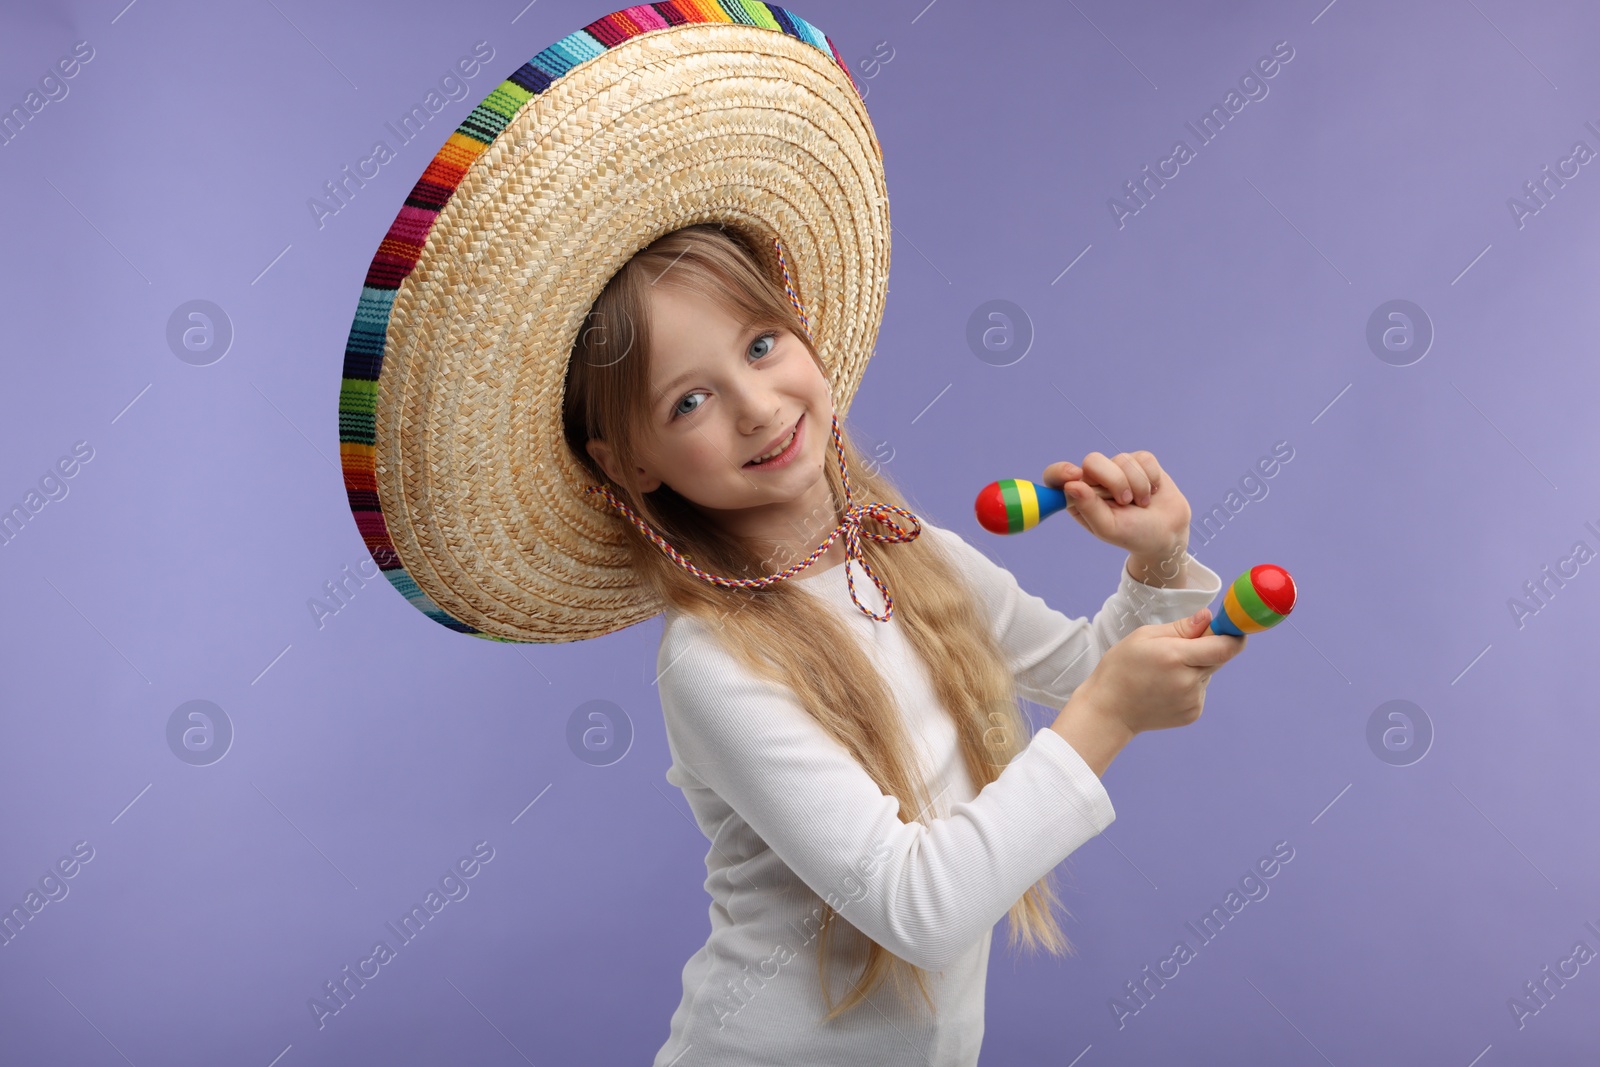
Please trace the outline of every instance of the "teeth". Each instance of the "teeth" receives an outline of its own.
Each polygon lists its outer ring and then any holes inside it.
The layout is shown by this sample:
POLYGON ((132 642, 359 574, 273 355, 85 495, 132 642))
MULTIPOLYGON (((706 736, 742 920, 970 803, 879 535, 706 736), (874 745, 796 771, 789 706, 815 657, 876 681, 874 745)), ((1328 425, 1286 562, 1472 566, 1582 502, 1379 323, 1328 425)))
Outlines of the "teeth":
POLYGON ((792 442, 796 433, 793 430, 790 435, 775 449, 767 454, 758 457, 754 460, 750 461, 752 464, 763 462, 776 456, 786 449, 792 442))

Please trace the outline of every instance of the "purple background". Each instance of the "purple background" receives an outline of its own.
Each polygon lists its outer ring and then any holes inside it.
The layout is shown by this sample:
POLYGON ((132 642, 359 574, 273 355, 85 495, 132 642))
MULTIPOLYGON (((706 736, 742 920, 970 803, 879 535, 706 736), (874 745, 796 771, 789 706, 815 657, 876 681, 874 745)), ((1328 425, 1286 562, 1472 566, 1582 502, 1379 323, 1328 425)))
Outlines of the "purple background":
MULTIPOLYGON (((1201 516, 1234 507, 1190 548, 1227 580, 1262 560, 1286 565, 1302 588, 1297 613, 1217 676, 1198 724, 1137 738, 1106 775, 1119 818, 1062 871, 1077 958, 1013 958, 996 929, 984 1063, 1568 1064, 1595 1053, 1600 965, 1588 965, 1520 1028, 1507 1002, 1600 928, 1595 628, 1600 566, 1584 566, 1520 624, 1509 602, 1581 542, 1600 549, 1596 418, 1600 164, 1588 164, 1520 228, 1506 203, 1581 140, 1600 150, 1599 13, 1585 3, 1251 4, 809 3, 796 11, 828 33, 861 81, 884 149, 895 231, 891 294, 877 352, 848 420, 929 519, 954 527, 1068 615, 1090 615, 1112 588, 1122 556, 1063 517, 1016 539, 984 534, 969 510, 980 485, 1090 453, 1151 449, 1201 516), (1281 41, 1295 56, 1195 159, 1120 229, 1107 205, 1281 41), (1109 1005, 1281 840, 1295 856, 1214 941, 1120 1028, 1109 1005), (1368 317, 1392 298, 1418 303, 1437 333, 1425 358, 1384 361, 1367 343, 1368 317), (1368 742, 1368 720, 1388 700, 1414 701, 1435 735, 1423 759, 1397 767, 1368 742), (966 342, 971 317, 993 298, 1018 304, 1034 334, 1026 358, 980 359, 966 342), (1267 480, 1249 476, 1280 440, 1294 452, 1267 480)), ((332 5, 283 0, 232 6, 113 2, 7 6, 0 106, 13 106, 80 39, 96 54, 0 153, 7 212, 0 506, 9 510, 81 439, 95 454, 0 553, 0 594, 10 610, 0 650, 0 902, 9 910, 81 839, 95 856, 0 954, 0 1061, 73 1064, 644 1063, 666 1038, 682 966, 708 933, 702 838, 674 787, 652 678, 661 619, 582 644, 506 646, 459 636, 427 620, 379 579, 318 626, 307 602, 368 557, 344 501, 335 421, 342 352, 365 268, 415 178, 469 109, 528 56, 613 8, 585 2, 332 5), (495 49, 487 70, 320 230, 306 203, 370 145, 480 39, 495 49), (479 840, 496 850, 469 887, 320 1031, 306 1005, 479 840), (191 767, 167 746, 167 720, 192 698, 218 703, 236 731, 224 760, 191 767), (220 304, 236 332, 224 359, 193 367, 168 348, 167 319, 194 298, 220 304), (596 768, 568 748, 568 716, 596 698, 623 708, 635 733, 625 758, 596 768)))

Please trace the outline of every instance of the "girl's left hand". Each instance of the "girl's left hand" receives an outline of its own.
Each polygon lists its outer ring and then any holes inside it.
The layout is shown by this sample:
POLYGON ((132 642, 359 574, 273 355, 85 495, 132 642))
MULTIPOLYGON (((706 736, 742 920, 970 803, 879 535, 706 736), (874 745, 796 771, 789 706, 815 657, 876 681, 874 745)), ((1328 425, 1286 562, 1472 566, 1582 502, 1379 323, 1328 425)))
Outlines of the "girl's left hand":
POLYGON ((1066 511, 1091 534, 1142 559, 1161 559, 1186 547, 1191 514, 1187 500, 1148 450, 1108 457, 1100 452, 1090 452, 1081 465, 1065 461, 1054 462, 1043 471, 1043 484, 1066 491, 1068 500, 1066 511))

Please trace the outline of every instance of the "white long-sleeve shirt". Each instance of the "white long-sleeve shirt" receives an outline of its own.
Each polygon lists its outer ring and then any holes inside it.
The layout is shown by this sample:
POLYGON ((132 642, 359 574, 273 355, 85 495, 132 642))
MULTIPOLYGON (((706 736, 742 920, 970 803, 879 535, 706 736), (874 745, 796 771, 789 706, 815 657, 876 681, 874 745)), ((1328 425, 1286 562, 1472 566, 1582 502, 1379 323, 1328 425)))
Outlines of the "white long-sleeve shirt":
MULTIPOLYGON (((680 788, 710 845, 706 859, 711 935, 682 969, 683 996, 653 1067, 787 1067, 858 1064, 969 1067, 977 1063, 984 1026, 984 990, 993 927, 1026 890, 1116 818, 1100 778, 1058 733, 1043 727, 994 782, 975 792, 962 760, 952 720, 929 686, 925 669, 894 618, 888 624, 868 618, 851 599, 843 564, 788 579, 837 610, 880 668, 922 753, 933 809, 928 823, 900 821, 900 799, 884 794, 859 764, 807 714, 789 688, 752 675, 695 618, 668 611, 658 654, 658 684, 672 761, 665 778, 680 788), (818 896, 830 903, 849 924, 900 957, 927 969, 935 1015, 913 990, 904 1002, 887 982, 866 1003, 826 1025, 817 969, 818 896)), ((1212 601, 1221 589, 1219 576, 1190 556, 1186 588, 1155 588, 1133 580, 1122 563, 1119 585, 1091 621, 1066 616, 1020 588, 1013 576, 955 533, 921 520, 922 534, 947 545, 982 594, 983 608, 1025 698, 1060 708, 1109 647, 1140 625, 1181 620, 1212 601)), ((883 598, 858 564, 851 573, 861 602, 881 614, 883 598)), ((837 958, 828 965, 835 1004, 850 988, 853 968, 837 958)), ((856 934, 835 928, 834 948, 860 943, 856 934)))

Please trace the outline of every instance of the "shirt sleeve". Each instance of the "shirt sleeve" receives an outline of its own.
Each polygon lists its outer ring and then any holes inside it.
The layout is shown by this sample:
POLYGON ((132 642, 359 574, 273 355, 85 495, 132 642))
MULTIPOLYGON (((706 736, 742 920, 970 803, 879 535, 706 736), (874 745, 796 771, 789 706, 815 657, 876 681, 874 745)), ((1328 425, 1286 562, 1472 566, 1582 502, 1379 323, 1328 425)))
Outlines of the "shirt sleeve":
POLYGON ((972 581, 985 604, 997 642, 1010 658, 1019 693, 1034 702, 1062 707, 1110 647, 1140 626, 1182 620, 1213 601, 1223 587, 1219 575, 1189 555, 1185 587, 1154 587, 1137 581, 1127 573, 1127 556, 1121 562, 1116 590, 1107 598, 1091 622, 1087 617, 1069 617, 1021 588, 1014 576, 955 532, 923 522, 922 527, 953 553, 958 565, 972 581))
POLYGON ((1112 822, 1116 815, 1099 779, 1070 744, 1050 729, 1041 729, 999 776, 969 801, 954 803, 948 815, 925 823, 900 821, 901 800, 884 793, 847 750, 824 731, 785 686, 751 674, 691 616, 675 616, 664 633, 659 656, 659 694, 675 768, 719 795, 801 880, 865 935, 914 965, 939 972, 990 931, 1027 889, 1112 822))

